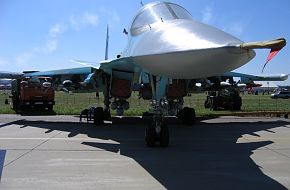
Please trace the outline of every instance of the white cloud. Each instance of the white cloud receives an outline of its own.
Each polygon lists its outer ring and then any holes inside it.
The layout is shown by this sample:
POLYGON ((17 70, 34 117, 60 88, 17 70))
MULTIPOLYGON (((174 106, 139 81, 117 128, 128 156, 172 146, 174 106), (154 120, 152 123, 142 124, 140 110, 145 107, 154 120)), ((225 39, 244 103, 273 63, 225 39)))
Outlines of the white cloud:
POLYGON ((54 39, 53 40, 47 41, 44 47, 44 53, 50 53, 54 52, 57 48, 58 44, 58 40, 54 39))
POLYGON ((202 15, 202 22, 208 24, 212 22, 213 16, 213 10, 211 6, 207 6, 201 11, 202 15))
POLYGON ((53 38, 57 37, 66 31, 66 26, 62 24, 56 23, 58 24, 53 25, 50 29, 49 32, 49 36, 53 38))
POLYGON ((83 13, 83 14, 79 16, 71 15, 69 19, 70 24, 72 28, 78 31, 79 31, 84 28, 89 27, 95 27, 97 26, 99 22, 99 18, 97 14, 86 12, 83 13))
POLYGON ((82 19, 84 21, 82 22, 88 25, 95 26, 98 24, 98 15, 86 12, 85 12, 82 19))
POLYGON ((43 53, 48 54, 53 52, 57 50, 58 45, 58 41, 61 36, 67 29, 66 25, 64 24, 56 23, 50 28, 48 32, 48 36, 45 43, 41 46, 33 49, 33 52, 38 53, 43 53))
MULTIPOLYGON (((30 62, 31 62, 33 58, 39 55, 44 54, 50 54, 56 51, 58 47, 59 41, 61 37, 67 30, 71 28, 78 31, 86 27, 95 27, 97 26, 99 22, 99 18, 97 14, 86 12, 83 13, 83 14, 78 17, 77 17, 73 15, 69 18, 69 21, 61 23, 57 23, 51 26, 48 30, 46 36, 46 40, 45 37, 43 43, 19 54, 15 57, 15 63, 19 66, 24 66, 30 62)), ((7 65, 5 60, 1 59, 0 60, 0 66, 5 65, 7 65)))

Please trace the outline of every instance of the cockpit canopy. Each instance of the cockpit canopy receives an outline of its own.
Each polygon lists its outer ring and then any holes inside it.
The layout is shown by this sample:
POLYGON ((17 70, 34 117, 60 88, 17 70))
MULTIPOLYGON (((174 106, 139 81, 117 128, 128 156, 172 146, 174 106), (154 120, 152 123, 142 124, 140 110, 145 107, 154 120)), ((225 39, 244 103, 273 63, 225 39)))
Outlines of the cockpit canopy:
POLYGON ((180 19, 192 19, 192 17, 189 12, 182 7, 178 5, 172 3, 166 2, 157 2, 149 4, 145 6, 138 12, 133 21, 130 30, 132 35, 137 35, 150 29, 150 24, 152 24, 158 22, 164 22, 169 20, 180 19))

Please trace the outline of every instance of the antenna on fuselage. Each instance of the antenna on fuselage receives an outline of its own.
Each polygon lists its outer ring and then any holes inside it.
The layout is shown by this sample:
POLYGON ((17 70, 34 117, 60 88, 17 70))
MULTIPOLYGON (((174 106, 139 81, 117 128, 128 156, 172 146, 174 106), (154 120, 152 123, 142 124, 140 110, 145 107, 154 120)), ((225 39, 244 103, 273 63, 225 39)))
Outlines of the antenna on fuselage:
POLYGON ((140 2, 143 8, 144 5, 142 1, 142 0, 140 2))
POLYGON ((106 39, 106 43, 105 56, 105 60, 108 60, 108 52, 109 38, 109 27, 107 24, 107 28, 106 39))

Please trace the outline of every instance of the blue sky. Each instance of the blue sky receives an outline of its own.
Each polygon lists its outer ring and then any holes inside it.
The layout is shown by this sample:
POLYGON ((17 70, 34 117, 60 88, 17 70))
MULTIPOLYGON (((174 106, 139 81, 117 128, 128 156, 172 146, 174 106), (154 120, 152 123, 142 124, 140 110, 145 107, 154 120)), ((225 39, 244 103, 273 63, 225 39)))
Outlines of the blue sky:
MULTIPOLYGON (((122 33, 123 29, 128 27, 138 9, 141 7, 140 0, 123 0, 121 1, 113 0, 29 0, 23 1, 19 0, 0 0, 0 70, 2 71, 47 70, 77 67, 81 67, 76 63, 69 62, 72 59, 78 59, 97 62, 104 59, 106 27, 109 23, 110 32, 109 59, 115 58, 118 53, 122 52, 127 42, 127 37, 122 33)), ((173 0, 172 2, 176 3, 186 8, 192 15, 195 20, 209 24, 228 32, 244 41, 256 41, 272 39, 280 37, 285 37, 289 42, 290 36, 290 0, 257 0, 253 1, 247 0, 190 0, 173 0)), ((264 74, 290 73, 290 45, 287 45, 268 65, 265 70, 264 74)), ((257 55, 251 62, 235 71, 252 74, 261 74, 262 68, 268 54, 268 50, 256 50, 257 55)), ((290 80, 286 80, 283 84, 290 84, 290 80)), ((152 2, 148 0, 143 0, 144 3, 152 2)))

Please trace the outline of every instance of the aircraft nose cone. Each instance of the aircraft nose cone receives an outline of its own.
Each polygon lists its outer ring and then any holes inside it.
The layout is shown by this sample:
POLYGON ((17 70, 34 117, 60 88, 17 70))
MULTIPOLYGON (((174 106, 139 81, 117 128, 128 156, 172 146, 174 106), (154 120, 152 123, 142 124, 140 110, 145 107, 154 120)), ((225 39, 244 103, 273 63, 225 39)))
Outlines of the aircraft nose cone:
POLYGON ((161 33, 161 40, 168 45, 166 46, 173 51, 199 50, 202 49, 216 48, 228 46, 235 46, 244 43, 238 39, 233 36, 213 27, 200 23, 194 21, 184 20, 181 21, 177 22, 166 26, 161 33))
POLYGON ((137 48, 133 51, 135 55, 158 54, 172 52, 193 50, 197 50, 215 48, 240 45, 244 42, 235 37, 218 29, 208 25, 191 20, 186 20, 178 19, 176 20, 170 21, 153 25, 151 30, 145 34, 139 42, 140 45, 135 47, 137 48))
POLYGON ((247 51, 240 48, 239 47, 243 42, 233 36, 213 27, 190 20, 184 20, 179 19, 162 23, 157 23, 152 26, 151 30, 143 34, 138 40, 137 45, 133 49, 133 56, 136 63, 150 72, 155 75, 165 75, 172 78, 181 78, 187 79, 200 78, 219 75, 237 68, 243 65, 249 61, 255 56, 255 52, 251 50, 247 51))

